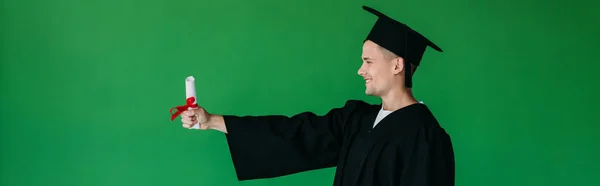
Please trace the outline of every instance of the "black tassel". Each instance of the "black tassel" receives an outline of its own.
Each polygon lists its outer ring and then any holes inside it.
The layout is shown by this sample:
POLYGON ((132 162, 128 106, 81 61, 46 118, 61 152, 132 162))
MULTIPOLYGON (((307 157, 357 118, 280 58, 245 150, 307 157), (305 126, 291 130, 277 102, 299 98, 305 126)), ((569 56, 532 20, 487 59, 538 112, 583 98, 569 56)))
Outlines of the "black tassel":
POLYGON ((405 60, 404 62, 405 74, 405 86, 408 88, 412 88, 412 78, 411 73, 412 75, 412 69, 410 65, 410 63, 405 60))

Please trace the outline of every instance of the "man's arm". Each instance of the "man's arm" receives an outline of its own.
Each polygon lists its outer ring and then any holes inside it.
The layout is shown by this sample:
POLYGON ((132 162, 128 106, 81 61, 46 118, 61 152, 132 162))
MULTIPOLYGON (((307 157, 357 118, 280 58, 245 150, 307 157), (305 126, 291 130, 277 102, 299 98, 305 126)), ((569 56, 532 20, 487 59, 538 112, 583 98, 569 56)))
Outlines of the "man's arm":
POLYGON ((218 115, 213 114, 209 115, 209 118, 206 124, 207 126, 208 124, 208 128, 211 129, 223 132, 223 133, 227 134, 227 129, 222 115, 218 115))
MULTIPOLYGON (((340 147, 342 143, 344 131, 351 115, 357 112, 362 106, 366 106, 366 102, 350 100, 342 107, 332 109, 324 115, 317 115, 311 112, 305 112, 291 116, 276 115, 258 116, 244 116, 222 115, 202 114, 206 111, 196 111, 198 118, 201 123, 201 129, 213 129, 225 133, 234 166, 239 180, 243 180, 276 177, 314 169, 331 167, 336 165, 340 147)), ((192 117, 189 121, 184 120, 184 127, 189 127, 196 119, 192 117)))
POLYGON ((335 108, 323 115, 317 115, 311 112, 305 112, 291 116, 274 115, 266 116, 238 116, 224 115, 223 119, 227 132, 226 136, 234 166, 239 180, 244 180, 276 177, 316 169, 332 167, 337 164, 339 152, 343 139, 343 135, 352 114, 356 113, 366 103, 359 101, 348 101, 343 107, 335 108))

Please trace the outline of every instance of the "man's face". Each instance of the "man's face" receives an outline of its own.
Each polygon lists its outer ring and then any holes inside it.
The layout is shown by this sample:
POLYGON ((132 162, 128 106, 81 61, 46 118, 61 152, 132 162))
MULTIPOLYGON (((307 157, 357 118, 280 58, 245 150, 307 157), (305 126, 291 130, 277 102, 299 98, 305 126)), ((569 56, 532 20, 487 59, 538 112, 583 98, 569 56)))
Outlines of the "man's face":
POLYGON ((366 88, 365 93, 368 95, 377 96, 381 96, 386 94, 390 90, 392 86, 395 82, 394 78, 394 74, 398 74, 398 70, 396 60, 398 59, 387 59, 383 51, 378 45, 371 41, 367 40, 363 45, 362 56, 363 63, 357 73, 364 78, 366 88))

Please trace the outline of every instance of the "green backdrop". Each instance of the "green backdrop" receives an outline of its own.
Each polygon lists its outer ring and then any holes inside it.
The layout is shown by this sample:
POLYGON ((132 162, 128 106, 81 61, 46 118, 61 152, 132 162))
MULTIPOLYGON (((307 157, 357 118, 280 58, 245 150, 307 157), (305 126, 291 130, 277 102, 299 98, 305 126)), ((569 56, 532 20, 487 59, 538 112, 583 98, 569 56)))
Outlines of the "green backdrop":
POLYGON ((364 96, 364 82, 357 72, 360 65, 361 42, 377 18, 361 9, 360 5, 369 5, 405 22, 437 43, 445 52, 428 52, 415 78, 415 91, 418 99, 427 103, 453 138, 456 154, 457 186, 502 186, 506 185, 551 186, 600 186, 600 149, 598 107, 600 100, 598 50, 600 43, 599 3, 587 0, 558 2, 526 0, 495 1, 441 0, 366 1, 352 0, 323 1, 317 0, 289 1, 265 0, 251 1, 133 0, 54 0, 3 0, 0 6, 1 65, 0 118, 0 186, 40 185, 112 185, 332 185, 334 169, 324 169, 271 179, 237 182, 224 135, 216 131, 183 130, 180 121, 170 122, 169 108, 185 103, 184 78, 190 75, 196 76, 199 102, 212 113, 246 115, 280 114, 289 115, 305 111, 323 114, 331 108, 340 106, 348 99, 359 99, 378 104, 378 98, 364 96))

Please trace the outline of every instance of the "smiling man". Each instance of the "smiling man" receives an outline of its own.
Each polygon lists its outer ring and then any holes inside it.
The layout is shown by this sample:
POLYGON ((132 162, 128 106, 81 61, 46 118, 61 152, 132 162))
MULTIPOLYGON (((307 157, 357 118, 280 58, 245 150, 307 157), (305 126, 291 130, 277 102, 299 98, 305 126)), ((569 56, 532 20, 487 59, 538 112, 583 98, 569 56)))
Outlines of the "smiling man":
POLYGON ((234 167, 239 180, 270 178, 323 168, 336 167, 334 185, 346 186, 363 185, 376 186, 380 185, 421 186, 453 186, 455 178, 454 154, 450 137, 440 125, 427 106, 417 101, 412 93, 412 82, 411 78, 428 46, 438 51, 443 51, 422 35, 405 25, 369 7, 362 8, 379 17, 364 41, 362 55, 363 63, 358 72, 365 80, 366 94, 382 98, 382 104, 375 105, 357 100, 348 100, 344 106, 332 109, 324 115, 317 115, 311 112, 305 112, 292 116, 275 115, 261 116, 239 116, 210 114, 202 108, 185 112, 181 115, 184 128, 191 128, 193 124, 199 122, 201 130, 212 129, 224 132, 228 143, 234 167))

